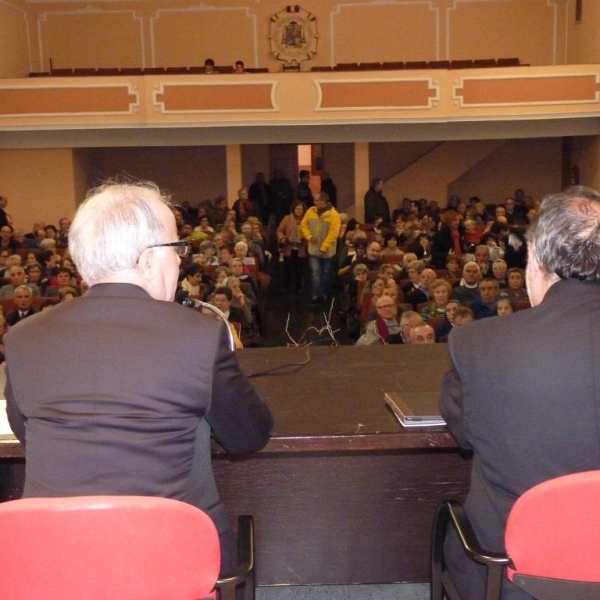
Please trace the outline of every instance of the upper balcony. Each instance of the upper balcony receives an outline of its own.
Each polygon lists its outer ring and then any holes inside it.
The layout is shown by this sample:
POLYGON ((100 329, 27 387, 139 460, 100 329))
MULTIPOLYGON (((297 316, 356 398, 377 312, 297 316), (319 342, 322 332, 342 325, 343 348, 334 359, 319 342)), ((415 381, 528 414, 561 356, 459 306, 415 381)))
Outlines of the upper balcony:
POLYGON ((143 145, 203 145, 207 144, 388 141, 538 137, 569 135, 597 135, 600 131, 600 64, 500 68, 351 71, 201 75, 175 74, 74 77, 47 77, 0 80, 0 147, 143 145))

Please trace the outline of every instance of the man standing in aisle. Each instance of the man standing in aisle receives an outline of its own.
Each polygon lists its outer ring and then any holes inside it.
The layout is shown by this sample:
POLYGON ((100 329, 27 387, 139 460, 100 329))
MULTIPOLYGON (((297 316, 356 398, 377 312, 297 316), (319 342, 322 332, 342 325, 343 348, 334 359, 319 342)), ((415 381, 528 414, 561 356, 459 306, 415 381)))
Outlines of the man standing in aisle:
POLYGON ((154 183, 126 184, 110 183, 90 192, 77 212, 69 234, 70 252, 90 290, 82 297, 26 319, 5 336, 7 412, 12 429, 25 448, 27 465, 24 497, 110 494, 160 496, 185 501, 206 511, 217 526, 221 538, 223 572, 230 572, 236 563, 235 540, 217 490, 211 466, 211 435, 231 454, 242 454, 262 448, 268 441, 272 422, 270 411, 241 372, 235 354, 229 349, 227 325, 173 302, 182 257, 188 250, 188 242, 179 240, 173 212, 154 183), (31 356, 37 356, 35 373, 30 367, 31 356), (40 345, 40 340, 54 339, 52 346, 40 345), (59 339, 55 332, 66 332, 59 339))
MULTIPOLYGON (((474 451, 470 490, 465 505, 465 511, 483 548, 493 552, 504 552, 504 531, 508 515, 516 499, 528 489, 546 480, 570 473, 600 468, 600 382, 598 360, 600 353, 600 194, 588 188, 577 187, 544 198, 539 215, 528 230, 527 287, 533 308, 502 317, 483 319, 464 327, 455 327, 448 338, 451 368, 444 382, 440 410, 461 447, 474 451)), ((465 600, 481 599, 485 576, 484 568, 468 560, 453 535, 449 535, 446 546, 447 582, 465 600)), ((531 600, 530 596, 505 579, 502 600, 531 600)))
POLYGON ((391 218, 389 205, 387 200, 383 195, 383 180, 379 178, 374 178, 371 185, 364 198, 365 223, 374 225, 379 218, 384 225, 391 223, 391 218))
POLYGON ((312 295, 312 302, 319 302, 324 301, 328 298, 331 288, 331 265, 336 253, 338 237, 341 225, 340 215, 330 202, 327 193, 319 192, 314 199, 314 206, 308 209, 302 221, 301 226, 302 235, 308 242, 309 263, 311 275, 312 295))

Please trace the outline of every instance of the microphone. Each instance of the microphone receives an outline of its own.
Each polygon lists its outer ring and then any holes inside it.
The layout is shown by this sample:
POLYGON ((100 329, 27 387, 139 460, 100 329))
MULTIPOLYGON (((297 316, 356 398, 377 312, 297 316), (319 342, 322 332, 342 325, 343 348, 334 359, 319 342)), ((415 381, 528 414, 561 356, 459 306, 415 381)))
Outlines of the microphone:
POLYGON ((204 308, 208 309, 214 313, 219 317, 225 322, 228 335, 229 339, 230 348, 233 353, 235 350, 235 343, 233 335, 227 319, 222 311, 213 305, 209 303, 192 298, 187 297, 180 302, 184 306, 195 308, 204 308))

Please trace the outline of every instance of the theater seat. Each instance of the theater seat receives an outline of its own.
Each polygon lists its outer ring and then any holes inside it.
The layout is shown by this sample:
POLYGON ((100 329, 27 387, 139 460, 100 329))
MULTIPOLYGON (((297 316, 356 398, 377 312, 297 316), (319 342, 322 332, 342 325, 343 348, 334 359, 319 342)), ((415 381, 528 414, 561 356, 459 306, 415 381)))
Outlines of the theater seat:
POLYGON ((154 598, 173 600, 219 597, 228 600, 235 598, 235 587, 253 571, 252 521, 244 517, 238 537, 244 541, 241 550, 244 564, 239 574, 218 582, 220 555, 219 537, 213 522, 203 511, 180 501, 162 498, 131 496, 87 496, 64 498, 36 498, 11 501, 0 504, 0 530, 3 534, 0 549, 0 586, 2 597, 14 600, 31 600, 37 598, 47 600, 147 600, 154 598))
POLYGON ((598 509, 600 497, 600 471, 589 471, 559 477, 542 483, 525 492, 514 505, 508 518, 505 536, 506 554, 490 552, 481 547, 460 504, 452 500, 442 503, 438 508, 434 522, 432 553, 431 600, 441 600, 445 592, 444 581, 443 543, 448 524, 455 528, 466 555, 471 559, 487 567, 487 586, 485 600, 495 600, 501 597, 502 582, 506 576, 516 585, 538 600, 595 600, 600 598, 600 515, 598 509))

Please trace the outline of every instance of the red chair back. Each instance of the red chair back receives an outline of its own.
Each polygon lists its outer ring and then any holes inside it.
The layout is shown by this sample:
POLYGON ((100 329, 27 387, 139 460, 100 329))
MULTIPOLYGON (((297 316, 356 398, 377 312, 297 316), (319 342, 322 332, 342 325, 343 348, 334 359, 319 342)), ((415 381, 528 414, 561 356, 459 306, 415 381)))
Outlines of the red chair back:
POLYGON ((521 574, 544 578, 589 582, 600 582, 600 513, 598 509, 600 502, 600 471, 588 471, 564 476, 541 483, 524 493, 515 504, 509 516, 505 537, 506 550, 515 568, 508 568, 508 576, 512 581, 515 575, 521 574))
POLYGON ((218 533, 211 519, 202 511, 186 503, 163 498, 123 496, 89 496, 87 497, 21 499, 0 504, 0 530, 3 534, 0 549, 0 586, 2 597, 14 600, 29 600, 36 598, 47 600, 139 600, 153 598, 164 600, 195 600, 212 596, 220 568, 220 550, 218 533))

